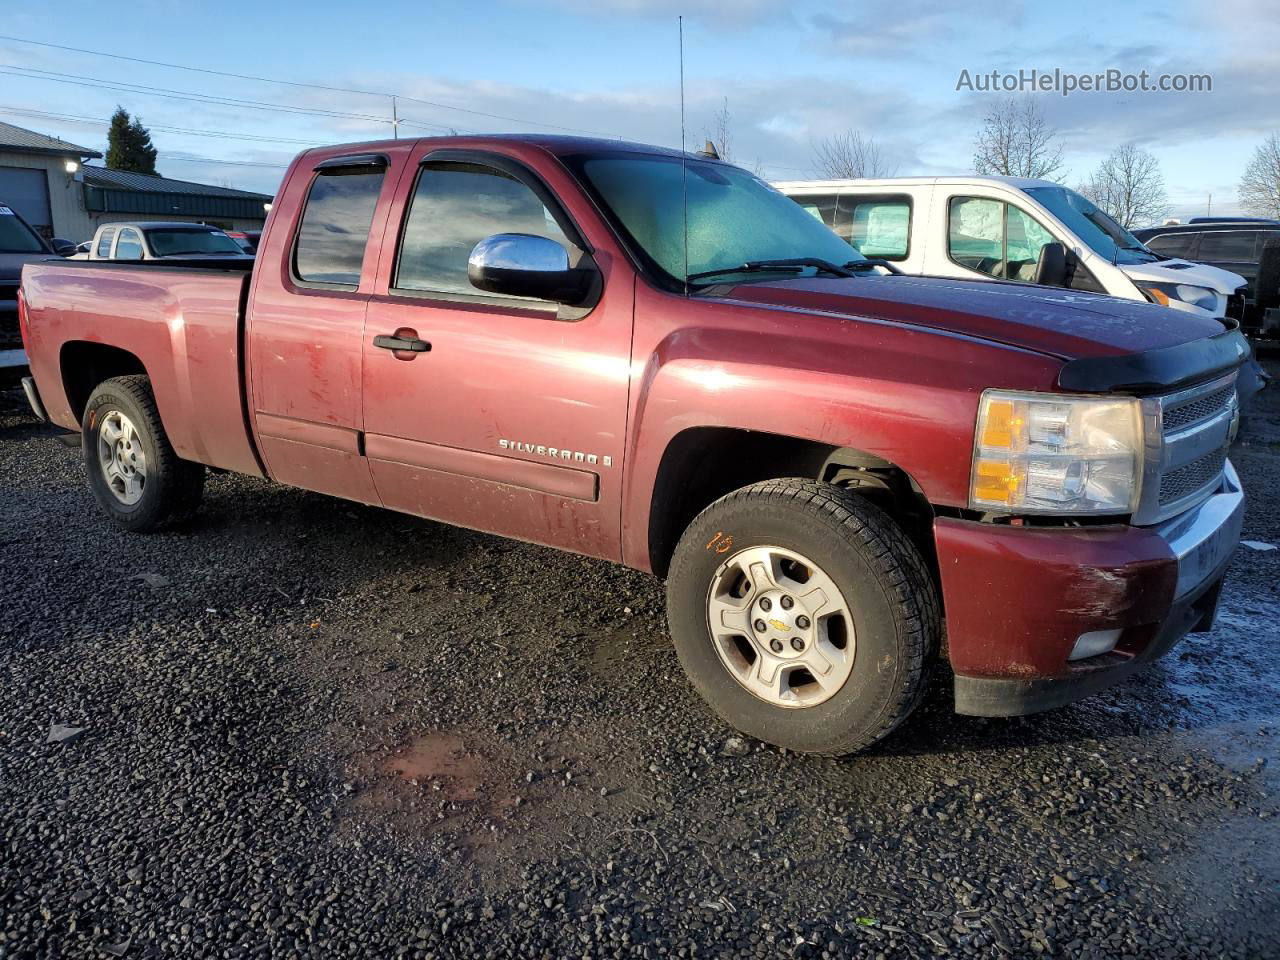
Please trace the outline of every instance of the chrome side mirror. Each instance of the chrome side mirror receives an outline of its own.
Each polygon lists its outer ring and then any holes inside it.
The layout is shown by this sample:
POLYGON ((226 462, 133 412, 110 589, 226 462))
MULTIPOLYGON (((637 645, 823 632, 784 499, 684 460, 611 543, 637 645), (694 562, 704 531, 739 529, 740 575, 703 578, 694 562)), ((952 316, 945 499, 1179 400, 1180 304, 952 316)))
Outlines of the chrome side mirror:
POLYGON ((509 296, 538 298, 568 305, 580 305, 588 298, 594 283, 595 273, 593 269, 574 268, 570 266, 568 252, 560 243, 543 236, 514 233, 490 235, 473 248, 468 261, 468 276, 472 285, 482 291, 509 296))

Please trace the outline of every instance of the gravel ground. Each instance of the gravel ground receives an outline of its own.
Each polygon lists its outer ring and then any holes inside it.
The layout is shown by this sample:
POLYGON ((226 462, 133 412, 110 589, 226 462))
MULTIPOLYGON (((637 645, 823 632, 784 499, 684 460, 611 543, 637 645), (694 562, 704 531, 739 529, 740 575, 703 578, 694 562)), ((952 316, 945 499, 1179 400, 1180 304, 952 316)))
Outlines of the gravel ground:
MULTIPOLYGON (((839 761, 796 756, 733 737, 690 692, 665 635, 660 584, 623 568, 232 476, 211 477, 203 513, 189 529, 145 538, 113 532, 91 503, 75 451, 29 417, 16 390, 0 397, 0 957, 49 957, 866 956, 1280 957, 1280 665, 1280 550, 1238 552, 1215 631, 1190 638, 1142 677, 1076 706, 1028 719, 986 720, 952 716, 941 681, 915 717, 872 753, 839 761)), ((1245 537, 1280 544, 1280 388, 1249 419, 1235 458, 1251 494, 1245 537)))

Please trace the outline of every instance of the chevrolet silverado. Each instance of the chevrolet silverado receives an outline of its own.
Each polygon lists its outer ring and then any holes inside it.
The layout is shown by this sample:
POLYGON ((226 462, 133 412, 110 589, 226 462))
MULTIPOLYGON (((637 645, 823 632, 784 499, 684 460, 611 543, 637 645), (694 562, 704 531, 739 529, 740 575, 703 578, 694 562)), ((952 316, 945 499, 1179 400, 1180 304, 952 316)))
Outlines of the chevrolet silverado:
POLYGON ((874 744, 913 711, 932 668, 945 663, 956 712, 1000 717, 1053 708, 1113 684, 1212 622, 1225 569, 1239 536, 1244 496, 1227 454, 1238 415, 1234 381, 1248 346, 1231 321, 1061 288, 899 276, 864 258, 804 210, 747 172, 711 158, 614 141, 534 136, 473 136, 368 143, 306 150, 290 165, 254 261, 42 262, 25 266, 20 294, 21 328, 33 375, 24 385, 36 414, 80 434, 89 487, 107 517, 127 531, 149 531, 186 519, 200 504, 206 468, 219 468, 625 564, 666 578, 670 635, 692 684, 725 721, 758 738, 800 751, 843 754, 874 744))

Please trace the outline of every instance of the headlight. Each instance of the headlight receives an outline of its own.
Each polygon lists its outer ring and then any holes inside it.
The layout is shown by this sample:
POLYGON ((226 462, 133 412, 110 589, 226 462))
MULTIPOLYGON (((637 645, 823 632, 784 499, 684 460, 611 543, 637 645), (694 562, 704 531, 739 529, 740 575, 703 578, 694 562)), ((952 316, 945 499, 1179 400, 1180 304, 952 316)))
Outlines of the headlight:
POLYGON ((1148 283, 1138 283, 1139 290, 1152 302, 1168 306, 1171 300, 1180 301, 1210 312, 1215 312, 1218 306, 1218 294, 1212 289, 1186 284, 1148 283))
POLYGON ((1140 401, 1132 398, 1107 398, 986 390, 979 408, 970 490, 970 506, 979 510, 1031 514, 1120 514, 1133 512, 1138 500, 1143 440, 1140 401))

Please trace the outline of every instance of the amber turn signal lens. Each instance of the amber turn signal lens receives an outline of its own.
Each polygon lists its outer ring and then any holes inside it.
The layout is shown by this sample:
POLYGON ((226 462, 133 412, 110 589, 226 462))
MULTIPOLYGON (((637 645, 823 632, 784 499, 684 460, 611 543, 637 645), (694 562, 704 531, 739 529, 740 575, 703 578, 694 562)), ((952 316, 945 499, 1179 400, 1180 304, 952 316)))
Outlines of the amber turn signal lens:
POLYGON ((987 407, 987 413, 980 445, 987 447, 1007 448, 1013 445, 1014 405, 1012 401, 991 401, 987 407))
POLYGON ((1019 479, 1012 466, 1004 462, 985 460, 979 460, 975 465, 973 492, 976 498, 989 502, 1010 503, 1019 486, 1019 479))

